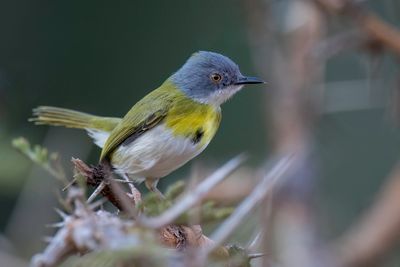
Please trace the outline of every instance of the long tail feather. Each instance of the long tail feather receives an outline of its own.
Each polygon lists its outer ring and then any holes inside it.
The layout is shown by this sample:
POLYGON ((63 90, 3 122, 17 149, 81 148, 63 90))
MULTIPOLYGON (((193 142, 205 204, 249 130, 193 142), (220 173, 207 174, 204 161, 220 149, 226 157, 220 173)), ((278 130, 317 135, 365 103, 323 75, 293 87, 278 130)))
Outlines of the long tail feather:
POLYGON ((62 108, 47 106, 40 106, 32 110, 34 117, 28 120, 34 123, 40 125, 45 125, 62 126, 70 128, 89 129, 99 130, 109 132, 120 122, 120 118, 114 118, 95 116, 90 114, 62 108))

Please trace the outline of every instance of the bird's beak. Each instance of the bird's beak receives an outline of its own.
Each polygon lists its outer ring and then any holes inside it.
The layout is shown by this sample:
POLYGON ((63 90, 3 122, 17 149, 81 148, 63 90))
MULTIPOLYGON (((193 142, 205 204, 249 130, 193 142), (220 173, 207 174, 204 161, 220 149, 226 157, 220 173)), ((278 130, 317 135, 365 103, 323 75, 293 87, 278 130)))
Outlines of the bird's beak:
POLYGON ((240 77, 235 83, 235 85, 239 85, 252 84, 262 84, 266 83, 266 82, 259 78, 255 77, 242 76, 244 77, 240 77))

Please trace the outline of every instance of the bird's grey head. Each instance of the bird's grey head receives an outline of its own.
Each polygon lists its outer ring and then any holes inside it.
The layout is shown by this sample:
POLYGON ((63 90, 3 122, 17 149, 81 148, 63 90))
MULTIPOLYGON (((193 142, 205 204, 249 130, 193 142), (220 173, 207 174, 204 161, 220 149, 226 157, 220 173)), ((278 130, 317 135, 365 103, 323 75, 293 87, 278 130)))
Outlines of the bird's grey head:
POLYGON ((170 77, 171 81, 186 94, 193 99, 199 102, 219 106, 242 88, 246 84, 251 84, 264 83, 261 79, 253 77, 247 77, 242 75, 237 64, 227 57, 217 53, 204 51, 199 51, 201 52, 194 53, 180 69, 170 77))

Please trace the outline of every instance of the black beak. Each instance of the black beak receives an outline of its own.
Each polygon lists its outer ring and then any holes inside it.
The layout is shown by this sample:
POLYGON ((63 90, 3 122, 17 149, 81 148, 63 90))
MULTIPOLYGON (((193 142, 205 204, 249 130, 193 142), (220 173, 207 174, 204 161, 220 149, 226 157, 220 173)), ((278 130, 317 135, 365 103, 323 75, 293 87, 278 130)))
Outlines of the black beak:
POLYGON ((252 84, 262 84, 266 83, 266 82, 259 78, 255 77, 251 77, 243 76, 244 77, 240 77, 235 83, 235 85, 239 85, 252 84))

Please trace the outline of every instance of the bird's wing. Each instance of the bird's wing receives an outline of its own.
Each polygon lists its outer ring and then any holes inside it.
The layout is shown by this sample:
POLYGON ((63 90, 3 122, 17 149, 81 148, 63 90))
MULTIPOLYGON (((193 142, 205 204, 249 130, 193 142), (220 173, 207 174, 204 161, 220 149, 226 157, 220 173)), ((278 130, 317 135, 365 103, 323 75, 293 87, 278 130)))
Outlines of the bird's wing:
POLYGON ((128 144, 132 142, 144 133, 159 124, 166 116, 174 96, 170 90, 166 90, 161 87, 160 88, 152 92, 136 103, 112 132, 108 138, 102 150, 100 161, 104 160, 106 158, 120 145, 128 144))

